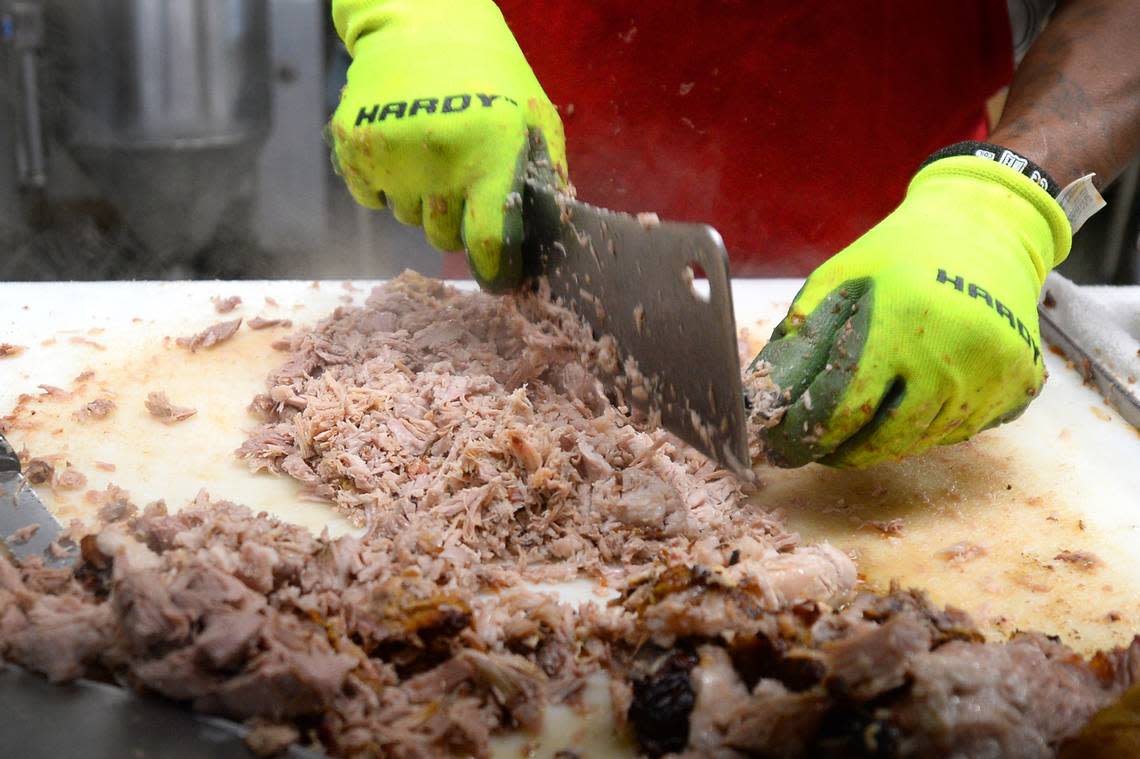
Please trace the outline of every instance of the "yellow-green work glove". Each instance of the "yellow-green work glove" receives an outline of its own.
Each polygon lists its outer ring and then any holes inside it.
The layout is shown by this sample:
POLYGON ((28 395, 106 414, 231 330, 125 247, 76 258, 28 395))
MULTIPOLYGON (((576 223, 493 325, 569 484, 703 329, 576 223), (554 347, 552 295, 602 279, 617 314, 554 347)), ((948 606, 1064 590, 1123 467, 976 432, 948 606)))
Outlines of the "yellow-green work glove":
POLYGON ((984 429, 1016 418, 1039 392, 1044 380, 1036 304, 1046 274, 1069 254, 1071 227, 1063 210, 1045 189, 1047 178, 1034 179, 994 160, 969 154, 936 159, 916 173, 900 206, 875 227, 813 272, 757 360, 771 364, 771 377, 791 403, 779 424, 765 432, 771 460, 782 466, 798 466, 815 461, 838 467, 861 467, 918 453, 935 445, 959 442, 984 429))
POLYGON ((558 114, 539 84, 495 4, 489 0, 333 0, 334 25, 353 59, 339 105, 330 123, 334 162, 355 199, 368 208, 390 207, 399 222, 423 226, 427 240, 442 251, 466 249, 472 273, 484 288, 500 291, 515 286, 521 278, 522 207, 521 196, 528 161, 549 161, 558 182, 566 182, 565 137, 558 114))

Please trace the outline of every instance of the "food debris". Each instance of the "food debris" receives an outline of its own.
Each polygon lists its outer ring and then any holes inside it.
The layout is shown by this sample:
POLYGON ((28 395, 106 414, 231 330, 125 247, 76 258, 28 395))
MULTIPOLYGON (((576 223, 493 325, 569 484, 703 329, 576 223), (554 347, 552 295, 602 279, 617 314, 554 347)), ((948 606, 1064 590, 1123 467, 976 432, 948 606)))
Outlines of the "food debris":
POLYGON ((40 528, 39 524, 33 523, 20 528, 11 533, 7 540, 10 545, 20 545, 24 544, 30 540, 40 528))
POLYGON ((276 318, 265 318, 257 316, 247 322, 248 327, 253 330, 259 330, 279 326, 287 328, 292 327, 292 321, 288 319, 276 318))
POLYGON ((195 408, 177 406, 173 404, 165 393, 161 391, 153 391, 148 394, 144 404, 149 414, 166 424, 172 424, 183 421, 193 416, 198 412, 195 408))
POLYGON ((0 343, 0 358, 6 358, 18 356, 26 350, 27 347, 4 342, 5 343, 0 343))
POLYGON ((68 338, 69 343, 87 346, 99 351, 106 351, 106 346, 105 345, 96 341, 80 336, 73 336, 68 338))
POLYGON ((230 313, 242 303, 242 297, 234 295, 227 297, 214 296, 210 299, 214 306, 216 312, 220 314, 230 313))
POLYGON ((1089 407, 1093 414, 1095 416, 1102 421, 1108 422, 1112 421, 1112 416, 1101 408, 1095 405, 1090 405, 1089 407))
POLYGON ((653 212, 639 212, 636 216, 638 222, 644 229, 648 229, 660 226, 660 220, 657 214, 653 212))
POLYGON ((87 484, 87 479, 85 475, 70 466, 69 466, 62 472, 56 474, 53 484, 53 489, 66 490, 77 490, 82 488, 87 484))
POLYGON ((73 413, 72 418, 80 422, 88 422, 107 418, 117 407, 114 401, 108 398, 98 398, 84 405, 79 409, 73 413))
POLYGON ((191 352, 195 352, 213 347, 232 338, 242 323, 242 318, 217 323, 190 337, 181 337, 176 340, 177 345, 188 348, 191 352))
POLYGON ((43 458, 31 458, 24 468, 24 475, 27 481, 33 485, 40 485, 49 482, 52 478, 54 474, 54 464, 43 458))
POLYGON ((646 313, 643 305, 639 303, 634 307, 633 312, 634 322, 639 335, 644 333, 646 322, 646 313))
POLYGON ((101 471, 112 472, 116 471, 117 468, 115 464, 107 462, 99 461, 95 461, 94 466, 101 471))
POLYGON ((269 296, 265 296, 264 301, 266 304, 272 307, 276 307, 279 305, 278 301, 274 298, 269 296))
POLYGON ((1090 571, 1097 568, 1103 564, 1102 560, 1090 551, 1082 550, 1063 550, 1054 557, 1055 560, 1062 561, 1084 571, 1090 571))
POLYGON ((43 392, 43 394, 55 400, 66 400, 71 398, 72 394, 65 390, 57 386, 46 384, 39 384, 38 386, 43 392))
POLYGON ((987 549, 983 546, 967 541, 961 541, 941 550, 937 554, 938 557, 952 564, 960 564, 968 562, 985 555, 988 553, 987 549))
POLYGON ((903 536, 905 524, 903 518, 893 518, 889 520, 869 520, 864 523, 863 527, 868 527, 877 531, 884 536, 896 537, 903 536))
POLYGON ((259 720, 252 723, 252 730, 245 736, 244 741, 246 745, 256 757, 272 757, 281 754, 291 745, 298 742, 302 736, 300 732, 294 725, 259 720))
POLYGON ((61 559, 67 557, 71 552, 71 548, 66 542, 66 538, 62 537, 48 544, 47 552, 52 558, 61 559))

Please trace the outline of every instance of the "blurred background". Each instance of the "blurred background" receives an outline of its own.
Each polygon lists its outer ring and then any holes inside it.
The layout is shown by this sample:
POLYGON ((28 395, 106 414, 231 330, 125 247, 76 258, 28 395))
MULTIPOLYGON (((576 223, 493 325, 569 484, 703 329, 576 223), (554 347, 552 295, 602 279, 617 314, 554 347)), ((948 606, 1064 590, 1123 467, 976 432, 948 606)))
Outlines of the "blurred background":
MULTIPOLYGON (((332 170, 322 131, 345 79, 348 58, 333 30, 325 0, 0 0, 0 280, 10 280, 388 277, 406 268, 439 275, 444 258, 424 243, 420 230, 399 225, 388 213, 357 208, 332 170)), ((1105 194, 1110 206, 1086 225, 1062 271, 1077 282, 1140 283, 1140 201, 1137 194, 1138 163, 1105 194)))
POLYGON ((442 257, 423 242, 421 231, 397 224, 389 213, 357 208, 332 170, 322 131, 345 79, 348 58, 332 28, 326 0, 0 0, 0 96, 0 280, 386 277, 410 266, 429 274, 439 274, 442 257))

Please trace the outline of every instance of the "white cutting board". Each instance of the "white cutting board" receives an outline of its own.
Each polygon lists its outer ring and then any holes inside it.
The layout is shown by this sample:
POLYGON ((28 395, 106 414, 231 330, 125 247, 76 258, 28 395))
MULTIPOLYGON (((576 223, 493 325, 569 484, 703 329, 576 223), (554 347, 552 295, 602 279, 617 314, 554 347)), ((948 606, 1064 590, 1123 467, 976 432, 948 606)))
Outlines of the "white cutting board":
MULTIPOLYGON (((1140 437, 1055 355, 1045 355, 1051 377, 1042 395, 1020 420, 969 442, 909 461, 864 472, 842 472, 814 466, 792 471, 765 470, 754 503, 782 511, 807 540, 828 540, 859 556, 861 572, 870 585, 885 588, 892 578, 929 590, 937 601, 966 608, 995 635, 1026 627, 1056 633, 1082 652, 1125 641, 1140 628, 1140 437), (985 554, 955 565, 936 554, 959 541, 981 546, 985 554), (1053 558, 1063 551, 1092 551, 1102 563, 1090 569, 1053 558), (901 535, 885 536, 865 523, 901 519, 901 535)), ((360 302, 373 283, 306 282, 0 283, 0 341, 28 346, 20 356, 0 359, 0 413, 17 406, 19 396, 47 383, 76 393, 64 401, 41 396, 19 403, 8 437, 17 448, 26 445, 33 455, 61 454, 89 478, 85 490, 42 495, 61 518, 90 518, 92 507, 83 492, 113 483, 126 488, 139 503, 161 498, 178 508, 204 487, 215 498, 227 498, 319 530, 341 533, 350 526, 323 504, 303 500, 291 479, 252 473, 231 455, 257 421, 244 410, 254 394, 263 390, 265 374, 284 357, 268 345, 287 332, 278 328, 255 332, 242 328, 231 342, 193 355, 166 339, 190 334, 221 319, 260 316, 292 318, 298 326, 311 324, 347 299, 360 302), (150 390, 165 390, 175 404, 198 407, 198 416, 170 427, 150 418, 141 404, 150 390), (106 420, 81 424, 69 418, 74 409, 97 397, 113 397, 119 408, 106 420), (216 315, 209 297, 240 295, 244 302, 232 315, 216 315), (72 380, 87 369, 96 374, 78 387, 72 380), (97 469, 96 461, 114 464, 113 473, 97 469)), ((758 349, 801 283, 793 280, 744 280, 733 283, 738 322, 758 349)))

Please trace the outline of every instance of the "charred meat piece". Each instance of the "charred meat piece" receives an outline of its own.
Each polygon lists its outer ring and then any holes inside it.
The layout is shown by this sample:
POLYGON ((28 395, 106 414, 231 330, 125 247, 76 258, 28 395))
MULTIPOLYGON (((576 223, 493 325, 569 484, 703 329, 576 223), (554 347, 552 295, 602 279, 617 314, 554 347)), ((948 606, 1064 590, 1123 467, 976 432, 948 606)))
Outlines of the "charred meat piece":
POLYGON ((695 653, 680 647, 657 655, 641 669, 634 671, 631 676, 633 698, 628 711, 628 721, 634 727, 641 750, 651 757, 684 750, 689 738, 689 718, 695 704, 695 694, 689 675, 698 662, 695 653))

